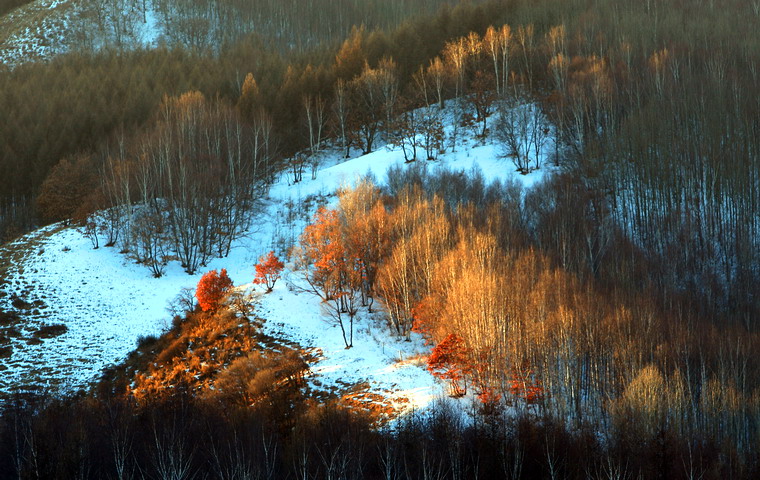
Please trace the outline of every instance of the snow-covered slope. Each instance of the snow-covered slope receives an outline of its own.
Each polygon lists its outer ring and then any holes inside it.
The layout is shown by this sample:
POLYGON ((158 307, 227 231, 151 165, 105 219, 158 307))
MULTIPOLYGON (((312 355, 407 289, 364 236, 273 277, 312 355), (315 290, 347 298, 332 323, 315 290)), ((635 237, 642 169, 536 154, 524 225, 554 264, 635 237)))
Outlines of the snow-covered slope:
MULTIPOLYGON (((103 367, 123 359, 135 346, 139 336, 159 334, 171 320, 167 307, 183 288, 194 288, 201 274, 189 276, 176 263, 170 264, 163 278, 152 278, 148 269, 136 264, 112 248, 93 249, 88 239, 76 229, 57 225, 34 232, 3 248, 0 258, 5 258, 5 282, 0 299, 0 393, 26 387, 50 387, 51 391, 82 389, 95 379, 103 367), (65 325, 67 330, 55 329, 39 330, 46 325, 65 325)), ((335 202, 334 190, 370 172, 382 183, 390 165, 405 165, 401 151, 382 148, 373 153, 338 164, 338 155, 327 158, 315 181, 306 174, 303 181, 293 185, 287 172, 271 187, 264 210, 253 223, 256 227, 235 245, 229 257, 213 260, 205 270, 226 268, 236 285, 254 302, 257 315, 266 320, 264 333, 298 342, 302 347, 319 352, 319 361, 313 365, 311 381, 314 387, 330 390, 366 382, 366 391, 380 394, 399 407, 422 407, 444 392, 445 388, 424 369, 425 346, 418 336, 409 341, 389 336, 382 312, 360 314, 355 328, 354 349, 345 349, 339 328, 327 322, 317 297, 293 288, 300 276, 288 266, 285 277, 272 293, 265 295, 251 284, 258 257, 272 249, 278 250, 284 239, 297 238, 317 204, 335 202)), ((494 145, 476 146, 474 140, 464 139, 456 153, 447 153, 434 163, 461 170, 480 168, 487 180, 515 176, 528 186, 541 177, 541 170, 526 176, 516 176, 511 162, 499 159, 494 145)))
POLYGON ((50 59, 71 49, 96 49, 106 46, 123 48, 154 47, 158 45, 163 32, 153 1, 133 0, 118 0, 107 2, 93 2, 89 0, 35 0, 0 17, 0 63, 12 68, 23 63, 50 59))
POLYGON ((73 0, 36 0, 28 4, 20 7, 0 18, 0 62, 12 66, 20 62, 48 58, 61 52, 64 44, 64 33, 76 8, 73 0))

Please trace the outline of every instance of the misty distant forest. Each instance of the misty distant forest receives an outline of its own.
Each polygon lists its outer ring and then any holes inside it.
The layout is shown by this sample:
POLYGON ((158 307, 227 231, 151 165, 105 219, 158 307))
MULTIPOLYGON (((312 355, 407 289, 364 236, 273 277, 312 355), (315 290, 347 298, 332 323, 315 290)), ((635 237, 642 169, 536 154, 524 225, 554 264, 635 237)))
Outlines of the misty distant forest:
MULTIPOLYGON (((423 0, 258 1, 82 0, 61 54, 42 60, 0 66, 0 234, 3 243, 57 221, 85 230, 95 247, 113 246, 146 266, 146 275, 164 276, 167 258, 179 262, 187 273, 202 272, 209 259, 226 256, 235 240, 246 235, 270 185, 284 172, 294 184, 316 173, 318 153, 328 146, 347 158, 391 145, 400 148, 410 168, 391 170, 385 185, 369 179, 337 193, 337 204, 318 209, 303 232, 281 247, 343 331, 346 348, 362 348, 351 343, 354 314, 360 308, 386 311, 388 336, 422 335, 431 348, 426 368, 448 386, 452 399, 474 394, 474 410, 463 415, 444 400, 427 412, 414 412, 387 427, 382 414, 311 397, 305 378, 309 360, 298 348, 265 338, 255 315, 233 298, 223 303, 224 282, 203 287, 219 297, 197 305, 191 291, 178 296, 174 321, 162 336, 142 338, 131 356, 107 370, 90 389, 69 396, 27 391, 3 397, 0 419, 0 478, 311 479, 695 479, 760 478, 760 125, 760 1, 754 0, 423 0), (553 173, 533 188, 428 168, 466 132, 479 141, 497 143, 515 176, 550 167, 553 173), (143 46, 140 35, 150 9, 165 32, 158 45, 143 46)), ((0 17, 30 2, 0 0, 0 17)), ((283 269, 270 258, 268 276, 283 269)))

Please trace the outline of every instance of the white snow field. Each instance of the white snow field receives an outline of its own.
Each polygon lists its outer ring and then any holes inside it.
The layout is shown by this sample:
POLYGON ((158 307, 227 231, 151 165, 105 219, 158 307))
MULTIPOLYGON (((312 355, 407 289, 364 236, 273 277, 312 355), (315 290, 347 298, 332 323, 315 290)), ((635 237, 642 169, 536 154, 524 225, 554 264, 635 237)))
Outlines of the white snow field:
MULTIPOLYGON (((317 297, 293 287, 300 277, 289 263, 274 291, 265 295, 261 287, 253 287, 254 266, 260 256, 277 247, 282 238, 297 238, 319 203, 335 203, 335 189, 352 183, 370 171, 380 183, 385 181, 387 169, 393 165, 405 165, 402 151, 381 147, 376 152, 339 163, 339 155, 328 156, 314 181, 306 171, 302 182, 292 185, 286 171, 270 189, 263 211, 254 219, 252 230, 235 244, 228 258, 215 259, 197 275, 187 275, 176 262, 171 263, 162 278, 153 278, 147 268, 137 264, 111 247, 93 249, 89 239, 76 229, 55 225, 32 233, 3 248, 0 256, 10 260, 0 299, 0 333, 5 325, 12 351, 3 355, 0 348, 0 394, 31 386, 48 388, 51 393, 76 391, 92 384, 104 367, 123 360, 141 336, 159 334, 171 321, 167 306, 184 287, 193 288, 206 270, 226 268, 233 281, 255 304, 256 314, 265 320, 264 333, 294 341, 306 349, 319 352, 318 359, 311 367, 310 383, 314 388, 339 389, 365 381, 371 392, 381 394, 399 410, 420 409, 446 393, 447 386, 430 375, 425 368, 426 347, 420 337, 413 335, 410 341, 394 337, 388 332, 380 302, 376 302, 373 315, 363 309, 356 319, 353 348, 346 350, 339 328, 328 321, 317 297), (37 341, 34 333, 43 325, 65 324, 67 332, 37 341)), ((473 138, 463 137, 455 152, 448 152, 429 164, 467 171, 479 167, 487 180, 515 178, 528 187, 538 181, 549 166, 545 160, 543 169, 527 175, 517 175, 511 161, 499 158, 496 145, 479 145, 473 138)))

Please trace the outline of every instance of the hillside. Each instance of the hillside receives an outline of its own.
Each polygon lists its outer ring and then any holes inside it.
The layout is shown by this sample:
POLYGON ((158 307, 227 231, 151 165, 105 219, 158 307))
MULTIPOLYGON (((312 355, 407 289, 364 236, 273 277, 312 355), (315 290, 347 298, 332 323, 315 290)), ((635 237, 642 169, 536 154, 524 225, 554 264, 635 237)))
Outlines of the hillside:
MULTIPOLYGON (((237 241, 228 257, 214 260, 197 275, 187 275, 176 262, 170 262, 162 278, 153 278, 149 270, 109 247, 93 249, 90 240, 76 228, 56 225, 29 234, 3 248, 5 292, 0 304, 4 317, 2 328, 4 354, 0 387, 4 394, 26 389, 65 393, 85 388, 97 379, 102 369, 126 358, 141 337, 156 336, 171 325, 170 303, 186 288, 193 289, 203 271, 226 268, 239 291, 252 306, 256 316, 264 321, 261 333, 293 343, 318 354, 308 379, 313 389, 325 391, 345 391, 359 385, 386 398, 401 410, 424 407, 447 390, 425 370, 424 357, 429 347, 414 333, 411 343, 388 333, 382 308, 371 314, 362 311, 355 326, 354 348, 346 350, 338 328, 328 322, 317 297, 304 292, 300 273, 291 262, 274 292, 264 295, 261 289, 253 286, 254 265, 261 255, 272 249, 284 255, 319 205, 335 203, 335 189, 351 184, 367 174, 382 182, 389 167, 412 168, 425 161, 405 163, 400 149, 381 147, 373 153, 342 162, 337 153, 325 153, 324 168, 293 185, 291 173, 284 171, 269 189, 264 206, 251 224, 254 228, 237 241)), ((427 169, 445 168, 467 172, 479 169, 487 181, 516 179, 529 186, 542 177, 541 169, 528 175, 515 175, 512 161, 499 159, 498 147, 490 142, 483 147, 475 137, 463 136, 455 153, 448 152, 435 162, 428 162, 427 169)))
POLYGON ((280 1, 269 0, 254 3, 226 0, 215 2, 174 2, 166 0, 33 0, 0 16, 0 64, 12 68, 29 62, 48 61, 65 52, 128 51, 138 49, 153 49, 163 46, 190 50, 218 52, 254 34, 282 50, 304 51, 318 46, 341 41, 355 25, 364 25, 368 28, 391 28, 412 17, 431 14, 438 8, 449 3, 442 0, 423 0, 411 3, 398 1, 388 2, 346 0, 308 2, 298 6, 306 10, 301 12, 280 1))
POLYGON ((69 30, 72 25, 72 19, 82 12, 81 7, 82 3, 74 0, 35 0, 17 8, 0 17, 0 63, 11 66, 25 62, 48 59, 65 51, 73 35, 69 30))
POLYGON ((760 152, 760 1, 470 0, 201 0, 5 0, 0 9, 0 239, 12 242, 0 247, 0 478, 152 478, 413 479, 626 478, 692 479, 760 478, 760 152), (283 273, 274 287, 260 285, 265 259, 269 269, 283 273))

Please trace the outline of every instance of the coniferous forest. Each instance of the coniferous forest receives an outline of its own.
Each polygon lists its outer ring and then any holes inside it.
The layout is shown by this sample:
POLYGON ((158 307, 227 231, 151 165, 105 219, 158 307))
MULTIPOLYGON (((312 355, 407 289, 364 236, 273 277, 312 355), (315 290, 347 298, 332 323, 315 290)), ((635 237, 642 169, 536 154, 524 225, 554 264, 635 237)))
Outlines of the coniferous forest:
MULTIPOLYGON (((281 249, 342 332, 347 349, 353 346, 353 317, 359 308, 385 310, 387 336, 422 335, 430 348, 426 369, 448 385, 451 395, 426 412, 413 412, 389 425, 381 413, 314 397, 306 380, 309 354, 262 333, 260 317, 233 294, 224 269, 176 298, 173 321, 164 335, 141 338, 130 357, 106 370, 92 388, 66 396, 27 391, 3 397, 0 418, 0 478, 313 479, 488 479, 496 478, 711 479, 760 477, 760 87, 760 2, 753 0, 558 0, 263 2, 152 1, 168 33, 159 46, 140 47, 135 24, 118 20, 126 2, 86 1, 66 53, 44 60, 0 67, 0 238, 5 242, 54 221, 79 226, 97 247, 114 246, 161 278, 169 261, 178 261, 187 273, 201 272, 211 258, 223 257, 250 228, 270 185, 285 171, 294 184, 316 173, 317 154, 327 143, 347 157, 394 145, 411 166, 389 170, 385 183, 369 178, 337 192, 337 203, 317 209, 302 232, 281 249), (516 176, 551 166, 553 173, 533 188, 429 166, 464 132, 499 145, 516 176), (474 394, 478 401, 463 415, 456 398, 474 394)), ((257 280, 271 291, 284 265, 272 254, 257 266, 257 280)), ((26 2, 0 1, 0 15, 26 2)))

